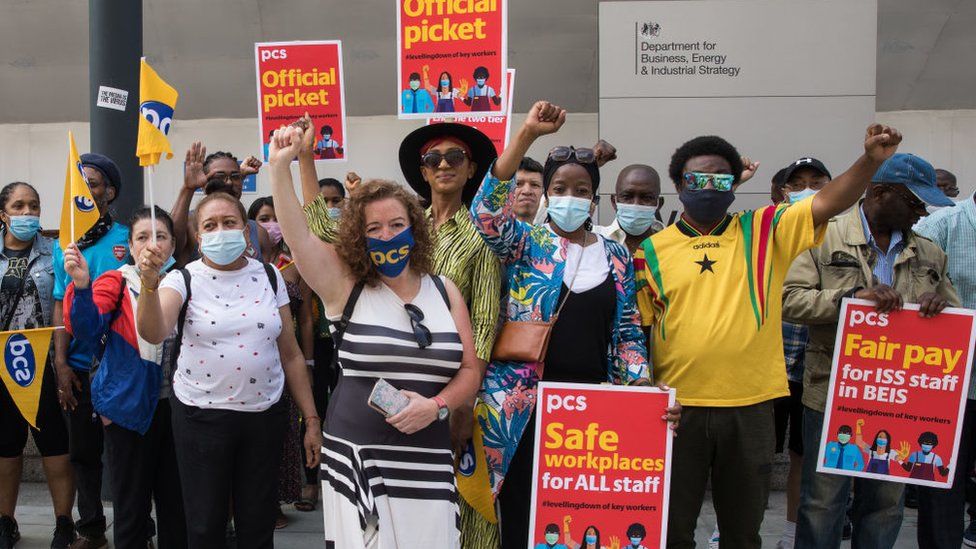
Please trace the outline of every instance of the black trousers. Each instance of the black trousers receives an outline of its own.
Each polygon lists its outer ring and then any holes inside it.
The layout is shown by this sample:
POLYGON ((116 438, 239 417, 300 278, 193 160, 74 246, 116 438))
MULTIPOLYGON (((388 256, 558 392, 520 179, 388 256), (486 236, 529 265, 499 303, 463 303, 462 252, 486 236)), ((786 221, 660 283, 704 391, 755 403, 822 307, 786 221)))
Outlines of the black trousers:
POLYGON ((214 409, 203 409, 183 404, 175 396, 172 400, 172 422, 187 525, 188 546, 192 549, 212 549, 224 546, 229 506, 232 499, 238 549, 272 548, 275 522, 278 507, 277 496, 278 471, 287 419, 287 408, 280 401, 264 412, 242 412, 214 409))
POLYGON ((100 419, 95 413, 91 399, 90 373, 76 370, 74 372, 83 386, 77 396, 77 405, 74 410, 67 412, 70 460, 74 474, 77 493, 77 505, 79 517, 76 527, 80 535, 97 538, 105 534, 106 528, 106 521, 101 500, 102 475, 103 471, 102 457, 103 447, 103 427, 100 419))
POLYGON ((114 508, 114 547, 118 549, 144 549, 153 531, 149 516, 153 500, 155 504, 159 549, 182 549, 187 547, 186 521, 173 437, 169 398, 159 401, 149 430, 143 435, 115 424, 105 427, 107 458, 114 508))
POLYGON ((500 512, 500 536, 502 549, 523 549, 529 539, 532 483, 532 473, 534 461, 534 449, 536 414, 534 410, 514 454, 498 497, 498 508, 500 512))

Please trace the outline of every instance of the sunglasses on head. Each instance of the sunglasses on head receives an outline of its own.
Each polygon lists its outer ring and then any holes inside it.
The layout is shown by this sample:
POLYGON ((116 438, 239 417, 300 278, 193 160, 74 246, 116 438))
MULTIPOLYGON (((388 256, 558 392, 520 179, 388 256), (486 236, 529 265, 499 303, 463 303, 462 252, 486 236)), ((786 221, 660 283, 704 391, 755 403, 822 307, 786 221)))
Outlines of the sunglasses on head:
POLYGON ((428 168, 435 169, 440 166, 445 159, 450 167, 455 168, 460 166, 468 156, 464 149, 456 148, 443 153, 436 151, 431 151, 424 154, 421 158, 422 164, 428 168))
POLYGON ((564 162, 574 157, 579 163, 593 163, 597 160, 594 150, 589 148, 578 148, 563 146, 557 146, 550 150, 548 155, 548 159, 557 162, 564 162))
POLYGON ((404 307, 410 319, 415 338, 420 348, 424 349, 432 344, 432 336, 430 331, 422 322, 424 319, 424 312, 416 306, 408 303, 404 307))
POLYGON ((684 174, 684 178, 689 190, 701 190, 706 188, 710 182, 714 189, 721 191, 731 191, 735 178, 732 174, 718 174, 695 172, 689 172, 684 174))

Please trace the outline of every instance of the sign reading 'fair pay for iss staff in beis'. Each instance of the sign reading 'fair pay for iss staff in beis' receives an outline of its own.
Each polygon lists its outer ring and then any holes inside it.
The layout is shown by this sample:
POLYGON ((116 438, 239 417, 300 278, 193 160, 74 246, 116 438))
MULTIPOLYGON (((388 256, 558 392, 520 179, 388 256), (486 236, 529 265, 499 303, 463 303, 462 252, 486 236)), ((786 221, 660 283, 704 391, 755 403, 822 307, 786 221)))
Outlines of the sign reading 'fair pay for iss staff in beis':
POLYGON ((870 301, 846 299, 842 303, 821 440, 817 471, 944 488, 951 487, 955 468, 965 404, 969 389, 974 337, 974 310, 949 308, 931 318, 922 318, 918 313, 918 305, 906 304, 904 310, 878 313, 870 301))

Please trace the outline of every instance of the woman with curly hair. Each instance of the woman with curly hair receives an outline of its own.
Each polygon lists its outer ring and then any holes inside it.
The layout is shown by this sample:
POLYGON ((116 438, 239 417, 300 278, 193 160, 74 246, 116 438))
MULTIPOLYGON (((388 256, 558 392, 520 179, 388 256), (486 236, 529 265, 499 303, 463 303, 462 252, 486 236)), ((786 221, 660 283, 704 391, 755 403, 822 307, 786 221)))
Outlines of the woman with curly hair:
POLYGON ((326 415, 322 467, 326 545, 354 549, 373 547, 459 547, 458 507, 448 418, 451 410, 473 400, 483 374, 476 357, 469 314, 459 289, 448 279, 431 275, 433 242, 422 206, 405 188, 393 182, 372 181, 359 185, 346 201, 336 245, 323 242, 309 230, 293 188, 290 166, 302 146, 303 131, 297 127, 281 128, 276 132, 269 149, 272 191, 281 228, 303 278, 321 298, 331 323, 339 359, 339 380, 326 415), (393 386, 385 393, 383 380, 393 386))

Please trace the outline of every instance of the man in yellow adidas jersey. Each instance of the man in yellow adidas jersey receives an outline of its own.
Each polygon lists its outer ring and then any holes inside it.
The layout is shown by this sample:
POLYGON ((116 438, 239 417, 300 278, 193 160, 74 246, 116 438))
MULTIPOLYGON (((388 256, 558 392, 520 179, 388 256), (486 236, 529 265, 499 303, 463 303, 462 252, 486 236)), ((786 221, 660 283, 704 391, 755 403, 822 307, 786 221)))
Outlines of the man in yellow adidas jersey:
POLYGON ((728 214, 743 168, 740 154, 726 140, 714 136, 698 137, 677 148, 668 170, 685 210, 676 223, 645 240, 635 254, 640 307, 645 325, 653 326, 653 359, 655 380, 675 388, 684 408, 680 433, 674 443, 668 533, 668 548, 693 548, 695 528, 709 478, 723 547, 761 548, 759 531, 765 511, 774 445, 773 399, 789 395, 784 363, 781 318, 783 280, 794 257, 821 242, 827 220, 852 206, 864 192, 879 165, 896 151, 902 135, 896 130, 876 124, 867 129, 863 154, 851 167, 813 196, 797 203, 728 214))

